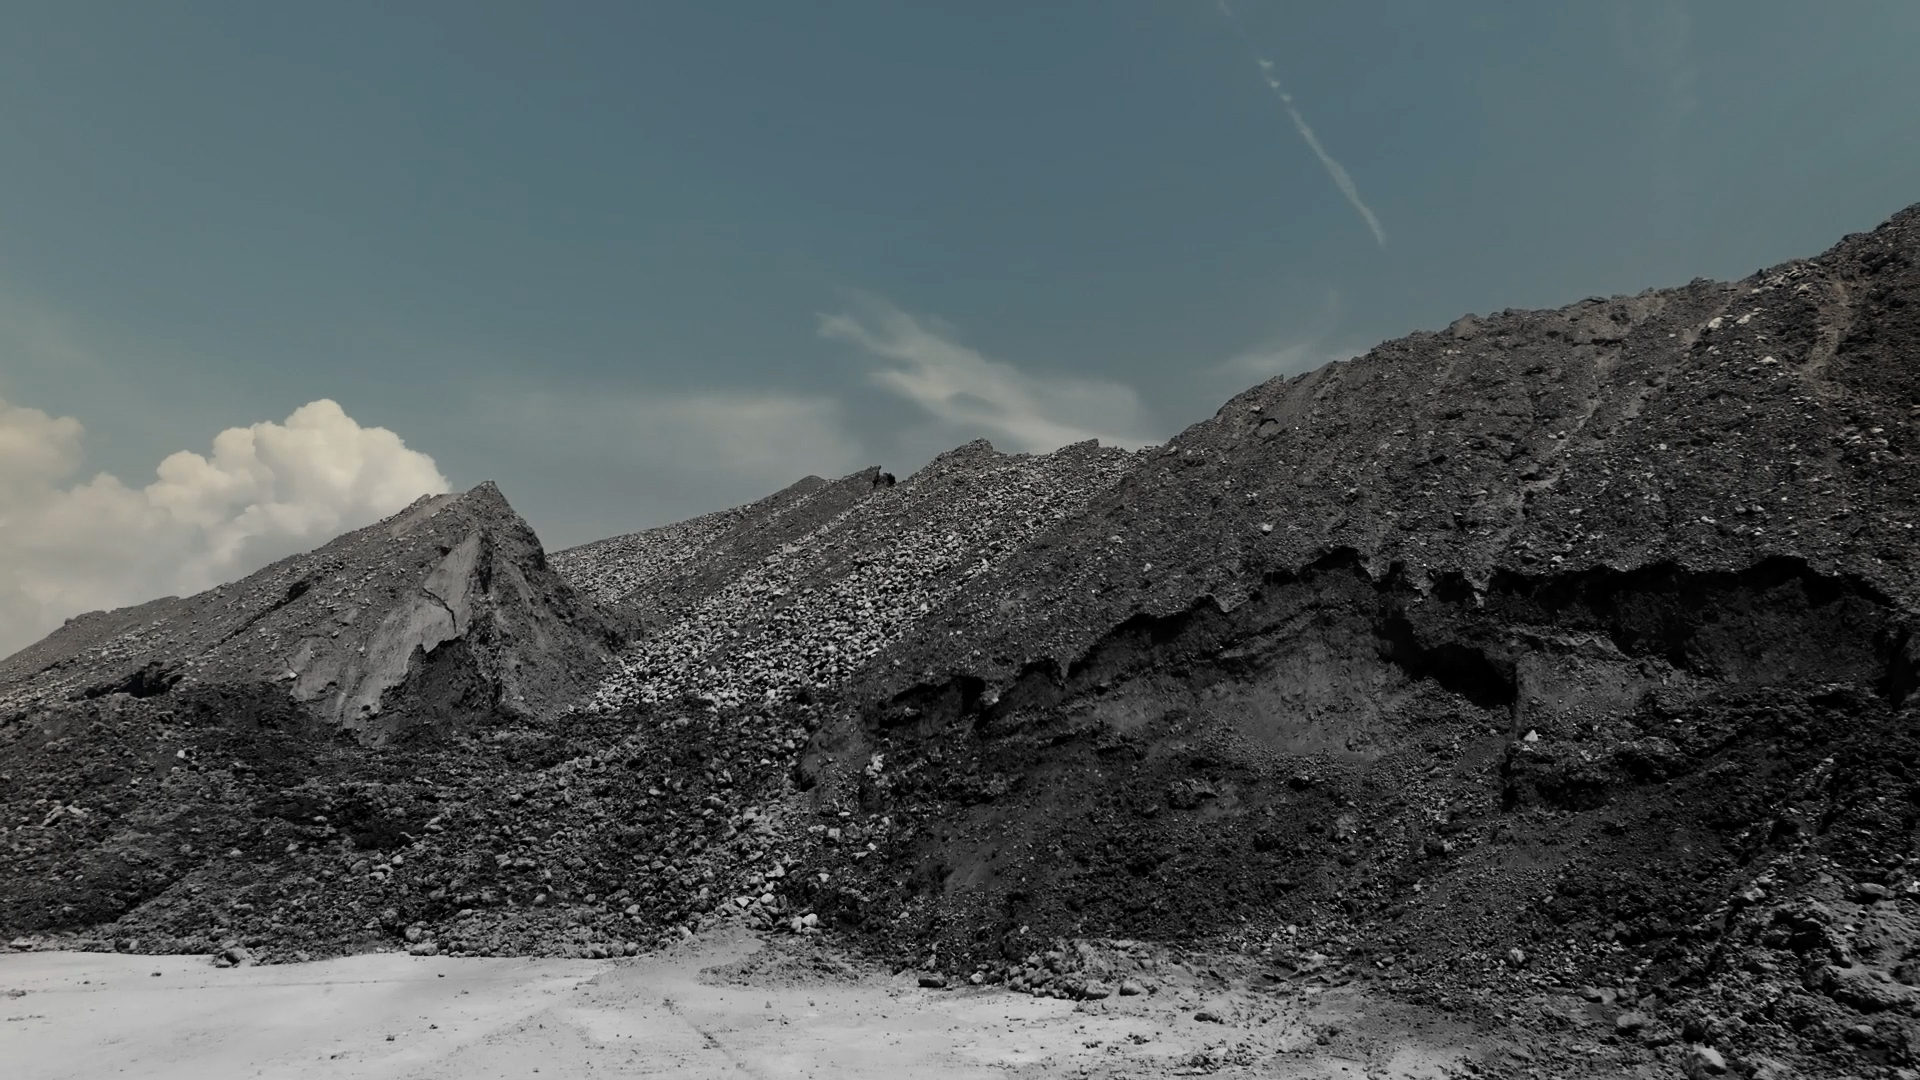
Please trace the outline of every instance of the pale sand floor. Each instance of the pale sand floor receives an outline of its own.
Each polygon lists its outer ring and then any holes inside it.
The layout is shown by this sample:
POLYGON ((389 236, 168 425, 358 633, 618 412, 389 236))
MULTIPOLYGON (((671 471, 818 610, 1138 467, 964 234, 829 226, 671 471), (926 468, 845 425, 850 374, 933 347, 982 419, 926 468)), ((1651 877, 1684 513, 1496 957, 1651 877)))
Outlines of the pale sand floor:
POLYGON ((1083 1005, 986 989, 922 990, 907 976, 746 986, 701 979, 700 970, 744 957, 756 946, 750 937, 721 935, 657 956, 618 961, 417 958, 383 953, 299 965, 214 969, 204 957, 149 957, 79 953, 28 953, 0 956, 0 1074, 12 1080, 109 1077, 274 1078, 860 1077, 1158 1076, 1189 1072, 1196 1053, 1228 1058, 1227 1074, 1294 1077, 1439 1077, 1482 1041, 1446 1022, 1344 991, 1215 1000, 1237 1018, 1227 1025, 1195 1021, 1196 1000, 1177 991, 1083 1005), (1328 1045, 1314 1042, 1330 1023, 1344 1035, 1328 1045))

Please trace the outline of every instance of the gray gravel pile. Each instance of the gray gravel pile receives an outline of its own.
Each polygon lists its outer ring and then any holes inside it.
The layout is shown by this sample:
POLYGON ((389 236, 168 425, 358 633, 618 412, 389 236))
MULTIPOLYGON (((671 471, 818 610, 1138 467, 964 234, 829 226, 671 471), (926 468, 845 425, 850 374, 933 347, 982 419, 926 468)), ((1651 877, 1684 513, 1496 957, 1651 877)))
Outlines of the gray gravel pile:
POLYGON ((1917 321, 1910 302, 1920 211, 1910 209, 1822 255, 1763 270, 1737 283, 1705 282, 1540 311, 1500 311, 1384 343, 1361 357, 1248 389, 1159 449, 1044 548, 1027 549, 983 577, 892 656, 902 673, 936 668, 957 654, 983 657, 973 673, 997 682, 1039 656, 1068 664, 1133 615, 1169 616, 1208 596, 1230 610, 1272 575, 1295 573, 1333 551, 1352 550, 1376 580, 1396 565, 1423 588, 1452 574, 1483 591, 1501 570, 1534 574, 1672 563, 1694 570, 1740 571, 1775 555, 1802 560, 1819 573, 1849 576, 1920 609, 1915 533, 1920 526, 1920 371, 1912 361, 1917 321))
POLYGON ((597 599, 608 616, 630 640, 666 633, 697 610, 700 604, 775 553, 794 546, 858 502, 894 483, 894 477, 872 466, 832 482, 811 476, 772 496, 735 510, 583 545, 554 555, 554 567, 582 592, 597 599))
POLYGON ((1034 457, 963 446, 898 484, 876 471, 802 483, 748 508, 545 557, 491 488, 435 501, 221 591, 83 618, 0 668, 0 928, 27 942, 287 956, 385 945, 452 953, 624 953, 721 918, 839 939, 916 964, 929 984, 1005 980, 1043 993, 1090 994, 1059 942, 1090 938, 1210 943, 1271 965, 1273 981, 1320 988, 1363 982, 1514 1031, 1552 1071, 1653 1075, 1785 1061, 1809 1074, 1901 1076, 1920 1065, 1920 544, 1920 207, 1816 257, 1722 282, 1475 318, 1242 394, 1165 446, 1132 454, 1085 444, 1034 457))
POLYGON ((700 600, 774 551, 807 535, 824 523, 894 479, 877 468, 868 468, 832 482, 811 476, 754 503, 681 522, 597 541, 555 553, 551 559, 555 570, 586 595, 643 626, 663 626, 685 616, 700 600))
MULTIPOLYGON (((600 711, 691 700, 723 709, 778 706, 798 694, 838 687, 939 605, 1082 508, 1126 473, 1138 456, 1122 450, 1081 443, 1046 455, 1003 455, 981 441, 943 455, 902 483, 877 487, 806 534, 772 551, 699 600, 677 621, 650 628, 620 656, 620 668, 595 692, 591 708, 600 711)), ((583 588, 594 589, 593 569, 580 561, 567 564, 583 588)), ((624 569, 609 575, 625 581, 624 569)))
POLYGON ((315 721, 348 730, 369 741, 385 741, 414 723, 448 719, 449 712, 551 713, 573 704, 605 665, 615 640, 599 612, 548 567, 537 539, 490 482, 465 493, 423 497, 397 515, 306 553, 286 558, 238 582, 183 599, 169 597, 130 609, 79 616, 46 639, 0 662, 0 720, 60 702, 122 694, 139 698, 211 687, 271 685, 300 704, 315 721))

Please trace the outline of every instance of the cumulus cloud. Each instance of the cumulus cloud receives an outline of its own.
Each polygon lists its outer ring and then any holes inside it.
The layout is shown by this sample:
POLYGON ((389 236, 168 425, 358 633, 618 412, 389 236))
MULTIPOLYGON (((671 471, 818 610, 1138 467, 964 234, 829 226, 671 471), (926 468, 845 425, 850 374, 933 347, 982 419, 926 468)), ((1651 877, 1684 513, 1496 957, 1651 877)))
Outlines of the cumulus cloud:
POLYGON ((1136 447, 1157 441, 1143 433, 1149 428, 1139 397, 1130 387, 1110 381, 1070 377, 1032 376, 1009 364, 986 357, 883 302, 862 297, 862 312, 820 316, 821 335, 848 343, 894 364, 871 374, 875 382, 961 432, 987 436, 1003 449, 1041 453, 1094 437, 1109 445, 1136 447))
POLYGON ((399 436, 381 427, 362 427, 331 400, 317 400, 294 411, 286 420, 223 430, 205 455, 183 450, 162 460, 153 483, 134 489, 106 472, 76 480, 83 460, 84 429, 79 421, 0 401, 0 656, 24 647, 77 613, 206 589, 396 511, 422 494, 449 489, 430 456, 407 448, 399 436))

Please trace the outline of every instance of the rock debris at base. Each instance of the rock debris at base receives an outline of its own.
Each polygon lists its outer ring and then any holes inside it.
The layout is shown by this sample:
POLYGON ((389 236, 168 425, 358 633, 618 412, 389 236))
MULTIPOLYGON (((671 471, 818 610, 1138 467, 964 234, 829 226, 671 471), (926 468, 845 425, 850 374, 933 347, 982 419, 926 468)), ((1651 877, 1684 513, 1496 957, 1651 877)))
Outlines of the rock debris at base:
POLYGON ((84 616, 0 664, 0 936, 14 947, 197 953, 223 964, 272 963, 380 948, 429 955, 632 956, 728 921, 892 964, 934 993, 993 986, 1096 1005, 1175 991, 1194 1023, 1246 1024, 1245 992, 1363 987, 1515 1035, 1513 1055, 1475 1067, 1515 1075, 1912 1076, 1920 1064, 1920 647, 1914 636, 1920 369, 1920 208, 1815 257, 1721 283, 1462 320, 1307 375, 1253 387, 1163 447, 1004 455, 976 442, 898 480, 877 470, 799 483, 756 504, 547 556, 493 486, 441 497, 207 594, 84 616))

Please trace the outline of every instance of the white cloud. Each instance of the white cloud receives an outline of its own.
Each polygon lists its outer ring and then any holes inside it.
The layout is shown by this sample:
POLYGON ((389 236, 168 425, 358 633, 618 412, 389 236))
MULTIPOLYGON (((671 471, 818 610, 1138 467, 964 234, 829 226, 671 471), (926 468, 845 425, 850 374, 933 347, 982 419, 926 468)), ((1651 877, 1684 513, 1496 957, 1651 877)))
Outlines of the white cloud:
POLYGON ((989 436, 1004 449, 1039 453, 1095 437, 1107 445, 1135 447, 1154 442, 1139 397, 1129 386, 1109 381, 1070 377, 1029 375, 1006 363, 989 359, 881 301, 863 297, 864 314, 821 315, 819 332, 827 338, 847 342, 897 365, 874 372, 872 378, 880 386, 908 400, 964 434, 989 436))
POLYGON ((448 483, 428 455, 408 449, 393 431, 362 427, 329 399, 298 408, 282 423, 265 422, 220 432, 207 455, 181 451, 160 462, 155 481, 138 490, 105 473, 74 482, 83 458, 83 427, 77 420, 0 402, 0 655, 10 654, 58 626, 62 619, 89 610, 126 605, 169 594, 188 594, 234 578, 398 510, 423 493, 447 491, 448 483))
POLYGON ((1262 345, 1231 357, 1219 364, 1216 371, 1235 378, 1262 381, 1277 376, 1299 374, 1338 360, 1352 358, 1366 350, 1329 348, 1320 340, 1303 341, 1262 345))
POLYGON ((1246 43, 1260 69, 1261 77, 1289 117, 1298 133, 1306 143, 1336 187, 1368 227, 1380 248, 1387 247, 1387 238, 1379 219, 1363 200, 1357 185, 1348 172, 1325 148, 1279 80, 1274 63, 1262 54, 1230 5, 1224 0, 1217 5, 1246 43))
POLYGON ((1234 391, 1243 388, 1248 381, 1262 381, 1277 376, 1289 376, 1306 372, 1332 362, 1360 355, 1367 349, 1344 346, 1337 339, 1342 317, 1343 298, 1339 288, 1329 287, 1316 308, 1310 312, 1298 312, 1287 336, 1278 336, 1228 358, 1213 367, 1214 374, 1232 382, 1234 391))

